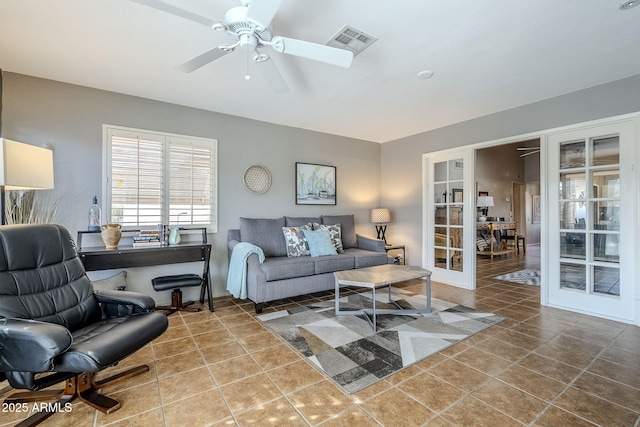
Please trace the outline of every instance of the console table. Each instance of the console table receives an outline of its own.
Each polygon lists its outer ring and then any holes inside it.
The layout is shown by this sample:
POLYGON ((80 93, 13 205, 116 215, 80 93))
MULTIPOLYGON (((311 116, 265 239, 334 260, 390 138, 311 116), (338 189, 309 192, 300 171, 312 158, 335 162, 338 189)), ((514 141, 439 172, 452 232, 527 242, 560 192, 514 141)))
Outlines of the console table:
POLYGON ((493 242, 495 238, 493 234, 497 231, 506 230, 512 230, 517 237, 517 222, 507 222, 499 221, 497 222, 478 222, 476 227, 477 231, 488 231, 491 237, 491 239, 488 250, 481 251, 477 249, 476 253, 479 255, 486 255, 490 256, 492 261, 494 256, 508 254, 517 252, 517 245, 510 247, 506 245, 506 241, 502 242, 499 249, 495 249, 493 242))
MULTIPOLYGON (((206 231, 202 231, 204 235, 203 243, 183 243, 178 245, 135 248, 131 245, 121 245, 116 249, 106 249, 102 247, 95 247, 79 248, 78 254, 86 271, 91 271, 151 266, 158 265, 204 261, 204 266, 202 275, 203 281, 200 294, 200 303, 204 302, 205 293, 207 294, 209 310, 214 312, 212 296, 210 270, 209 266, 212 247, 206 240, 206 231)), ((81 242, 81 238, 77 239, 81 242)))

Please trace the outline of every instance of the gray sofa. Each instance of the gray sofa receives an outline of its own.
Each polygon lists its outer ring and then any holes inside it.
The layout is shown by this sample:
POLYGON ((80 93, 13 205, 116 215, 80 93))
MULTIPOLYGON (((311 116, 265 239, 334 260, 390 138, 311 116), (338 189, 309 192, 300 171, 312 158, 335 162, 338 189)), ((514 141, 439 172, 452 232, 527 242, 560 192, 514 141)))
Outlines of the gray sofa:
POLYGON ((354 215, 324 215, 319 217, 284 217, 272 219, 240 218, 240 229, 231 229, 228 233, 228 242, 229 260, 234 247, 240 242, 248 242, 260 247, 264 253, 265 259, 263 263, 259 262, 258 255, 254 254, 250 255, 247 262, 247 296, 254 302, 256 313, 261 313, 265 302, 334 289, 333 272, 350 269, 386 264, 390 262, 385 250, 383 241, 355 234, 354 215), (298 227, 310 223, 314 223, 327 225, 340 224, 342 241, 344 252, 333 255, 314 257, 308 256, 288 257, 286 245, 282 227, 298 227))

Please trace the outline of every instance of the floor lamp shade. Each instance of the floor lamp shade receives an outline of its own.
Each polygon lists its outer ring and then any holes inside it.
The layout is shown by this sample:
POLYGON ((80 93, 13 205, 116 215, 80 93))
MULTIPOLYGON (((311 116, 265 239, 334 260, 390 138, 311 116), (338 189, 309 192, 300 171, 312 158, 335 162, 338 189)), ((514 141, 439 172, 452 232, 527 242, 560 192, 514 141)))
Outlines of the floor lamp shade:
POLYGON ((2 138, 0 138, 0 186, 3 186, 5 190, 25 190, 50 189, 54 187, 53 154, 51 150, 2 138))

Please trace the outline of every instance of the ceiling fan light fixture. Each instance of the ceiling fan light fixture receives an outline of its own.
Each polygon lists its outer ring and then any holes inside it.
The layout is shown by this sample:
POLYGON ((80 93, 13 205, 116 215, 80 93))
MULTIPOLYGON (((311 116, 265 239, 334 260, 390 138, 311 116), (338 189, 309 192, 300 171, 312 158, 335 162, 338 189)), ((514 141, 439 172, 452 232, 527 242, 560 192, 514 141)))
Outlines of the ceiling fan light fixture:
POLYGON ((432 77, 433 77, 433 71, 428 70, 424 70, 417 73, 417 77, 421 79, 428 79, 432 77))
POLYGON ((627 0, 625 1, 619 5, 619 9, 622 10, 627 10, 639 5, 640 4, 640 0, 627 0))
POLYGON ((256 51, 252 58, 254 62, 259 63, 265 62, 266 61, 270 59, 269 55, 256 51))

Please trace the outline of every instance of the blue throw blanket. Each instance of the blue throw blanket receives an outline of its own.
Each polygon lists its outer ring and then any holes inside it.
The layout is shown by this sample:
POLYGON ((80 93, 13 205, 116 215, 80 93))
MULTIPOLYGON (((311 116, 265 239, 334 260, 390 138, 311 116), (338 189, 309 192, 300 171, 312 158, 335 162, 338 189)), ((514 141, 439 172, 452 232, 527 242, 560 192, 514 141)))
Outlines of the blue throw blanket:
POLYGON ((259 262, 262 263, 265 258, 264 254, 261 248, 252 244, 244 242, 240 242, 233 248, 229 267, 227 283, 227 289, 235 298, 246 299, 247 295, 246 276, 247 278, 247 260, 250 255, 254 253, 258 255, 259 262))

